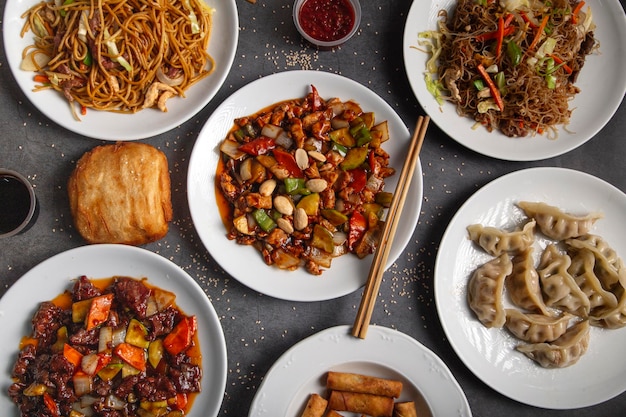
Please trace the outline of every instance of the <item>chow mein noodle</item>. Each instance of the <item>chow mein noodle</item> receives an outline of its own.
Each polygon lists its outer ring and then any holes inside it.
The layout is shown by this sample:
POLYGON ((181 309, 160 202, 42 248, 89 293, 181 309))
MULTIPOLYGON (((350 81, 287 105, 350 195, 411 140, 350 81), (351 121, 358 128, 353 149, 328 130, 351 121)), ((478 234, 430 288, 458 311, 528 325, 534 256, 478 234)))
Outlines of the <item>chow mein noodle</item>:
MULTIPOLYGON (((153 106, 167 112, 166 100, 173 96, 183 96, 187 88, 212 72, 215 63, 207 51, 210 36, 212 10, 201 0, 53 0, 32 6, 23 16, 26 20, 22 34, 32 31, 35 36, 34 44, 24 49, 21 69, 35 71, 36 90, 53 89, 62 93, 70 103, 78 103, 82 115, 88 108, 115 112, 132 113, 153 106)), ((73 113, 77 117, 75 105, 71 105, 73 113)))

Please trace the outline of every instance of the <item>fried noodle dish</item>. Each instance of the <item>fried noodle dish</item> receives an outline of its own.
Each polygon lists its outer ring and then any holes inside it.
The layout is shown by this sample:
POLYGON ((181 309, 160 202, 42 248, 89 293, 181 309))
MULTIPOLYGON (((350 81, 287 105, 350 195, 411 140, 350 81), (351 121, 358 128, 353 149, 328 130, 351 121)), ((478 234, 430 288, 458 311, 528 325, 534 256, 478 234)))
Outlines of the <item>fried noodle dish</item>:
POLYGON ((574 0, 459 0, 450 17, 445 10, 440 12, 439 30, 419 33, 419 44, 433 54, 427 63, 426 82, 428 90, 443 104, 444 99, 455 104, 460 115, 470 117, 489 131, 498 130, 509 137, 520 137, 548 132, 549 137, 556 137, 556 126, 568 124, 572 111, 567 104, 581 91, 574 85, 588 55, 598 47, 593 31, 595 27, 590 7, 585 8, 585 2, 574 0))
POLYGON ((173 96, 183 96, 186 89, 213 71, 215 63, 207 51, 210 37, 212 10, 201 0, 53 0, 32 6, 23 16, 26 20, 21 36, 31 31, 34 35, 34 43, 23 50, 21 69, 34 72, 35 90, 52 89, 61 92, 70 103, 74 117, 80 119, 73 103, 77 103, 81 114, 85 114, 86 108, 125 113, 133 113, 146 108, 156 107, 167 112, 166 101, 173 96))
POLYGON ((387 121, 376 122, 374 112, 364 112, 357 103, 334 98, 324 101, 313 85, 306 97, 277 103, 253 115, 235 120, 235 125, 220 145, 221 156, 216 175, 217 197, 228 238, 242 245, 253 245, 261 253, 265 263, 286 270, 294 270, 302 266, 311 274, 318 275, 331 266, 332 258, 351 253, 363 258, 375 251, 382 229, 384 214, 391 201, 392 194, 384 191, 385 179, 396 172, 389 164, 389 156, 380 145, 389 139, 387 121))

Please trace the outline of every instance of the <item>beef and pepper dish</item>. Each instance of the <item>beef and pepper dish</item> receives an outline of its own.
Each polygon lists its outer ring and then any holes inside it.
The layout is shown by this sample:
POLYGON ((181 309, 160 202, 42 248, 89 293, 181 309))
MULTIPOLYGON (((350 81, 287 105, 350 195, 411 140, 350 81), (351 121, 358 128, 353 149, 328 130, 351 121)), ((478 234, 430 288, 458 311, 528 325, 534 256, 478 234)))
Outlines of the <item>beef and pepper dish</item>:
POLYGON ((220 145, 221 158, 216 173, 216 192, 228 238, 244 245, 253 245, 261 254, 266 264, 290 271, 304 266, 310 274, 319 275, 324 268, 329 268, 334 257, 350 253, 362 258, 373 252, 377 246, 385 211, 391 201, 392 194, 384 191, 385 179, 396 172, 389 164, 389 156, 380 145, 389 139, 387 121, 376 121, 374 112, 365 112, 355 101, 342 101, 337 98, 323 100, 313 85, 310 92, 303 98, 280 102, 249 116, 236 119, 234 126, 220 145))
POLYGON ((42 302, 32 319, 32 334, 21 340, 19 354, 12 371, 13 383, 9 388, 9 395, 23 417, 130 417, 183 417, 191 406, 194 395, 201 390, 201 357, 196 335, 197 326, 196 317, 186 315, 175 305, 175 294, 150 285, 146 281, 123 277, 93 281, 82 275, 75 282, 72 289, 49 301, 42 302))

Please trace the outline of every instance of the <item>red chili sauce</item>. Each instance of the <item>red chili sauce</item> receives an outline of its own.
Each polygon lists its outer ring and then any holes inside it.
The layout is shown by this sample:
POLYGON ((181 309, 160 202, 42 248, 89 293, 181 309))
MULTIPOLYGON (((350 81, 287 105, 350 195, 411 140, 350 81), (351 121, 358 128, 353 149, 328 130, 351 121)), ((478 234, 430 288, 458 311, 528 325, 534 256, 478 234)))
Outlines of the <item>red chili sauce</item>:
POLYGON ((301 27, 308 35, 317 40, 326 42, 330 42, 338 40, 346 36, 352 29, 355 23, 355 13, 351 3, 347 0, 307 0, 301 5, 298 15, 301 27))

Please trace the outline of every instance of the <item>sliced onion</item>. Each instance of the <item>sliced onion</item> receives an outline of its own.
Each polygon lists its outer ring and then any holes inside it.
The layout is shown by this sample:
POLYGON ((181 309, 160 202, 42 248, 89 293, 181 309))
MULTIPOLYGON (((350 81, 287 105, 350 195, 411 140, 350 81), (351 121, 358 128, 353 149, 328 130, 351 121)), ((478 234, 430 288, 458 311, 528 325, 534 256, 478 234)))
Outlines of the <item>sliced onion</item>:
POLYGON ((106 397, 105 402, 105 407, 112 409, 119 410, 125 409, 124 408, 126 404, 125 401, 124 401, 118 397, 112 394, 111 394, 106 397))
POLYGON ((91 376, 83 373, 78 373, 73 376, 73 381, 74 391, 77 396, 80 397, 92 391, 92 387, 93 381, 91 376))
POLYGON ((121 327, 116 329, 113 331, 112 340, 112 347, 116 346, 124 342, 125 341, 126 333, 126 328, 125 326, 121 326, 121 327))
POLYGON ((50 57, 42 52, 37 50, 32 50, 22 60, 20 65, 20 69, 26 71, 39 71, 45 67, 48 63, 50 61, 50 57))
POLYGON ((275 139, 284 131, 281 127, 268 123, 263 126, 261 133, 262 135, 270 138, 275 139))
POLYGON ((283 132, 278 135, 275 139, 276 144, 286 149, 290 149, 293 145, 293 138, 289 137, 287 133, 283 131, 283 132))
POLYGON ((318 249, 312 246, 310 254, 310 259, 314 262, 321 267, 326 268, 330 268, 332 260, 332 255, 324 251, 318 249))
POLYGON ((96 398, 89 396, 84 396, 82 397, 81 397, 79 402, 76 402, 72 404, 72 410, 73 410, 78 413, 82 416, 86 417, 90 417, 94 415, 94 411, 91 405, 96 402, 96 398), (91 403, 86 405, 82 405, 84 397, 85 398, 88 397, 91 399, 91 403))
POLYGON ((156 76, 159 81, 169 86, 177 86, 183 83, 184 79, 184 78, 183 74, 176 78, 172 78, 168 76, 163 72, 162 68, 159 67, 156 72, 156 76))
POLYGON ((82 357, 81 363, 81 367, 84 372, 89 375, 94 375, 97 369, 99 361, 99 356, 95 353, 90 353, 82 357))
POLYGON ((235 141, 229 139, 225 139, 220 146, 220 151, 233 159, 238 160, 242 158, 246 155, 243 151, 239 150, 239 144, 235 141))
POLYGON ((99 337, 99 341, 98 352, 103 352, 107 350, 112 346, 113 336, 113 329, 109 326, 104 326, 100 328, 99 337))
POLYGON ((154 297, 150 296, 147 300, 146 313, 146 317, 152 316, 158 312, 158 305, 154 297))

